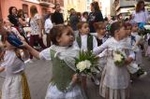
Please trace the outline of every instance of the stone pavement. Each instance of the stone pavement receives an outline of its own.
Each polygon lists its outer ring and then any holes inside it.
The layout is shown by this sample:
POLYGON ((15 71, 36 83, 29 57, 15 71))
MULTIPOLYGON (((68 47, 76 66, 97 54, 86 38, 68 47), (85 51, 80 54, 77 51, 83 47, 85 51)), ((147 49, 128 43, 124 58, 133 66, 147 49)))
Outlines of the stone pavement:
MULTIPOLYGON (((26 72, 28 80, 31 93, 31 95, 32 99, 44 99, 48 85, 50 81, 51 75, 52 75, 51 72, 52 67, 50 61, 36 60, 35 59, 33 63, 28 63, 26 68, 26 72)), ((150 60, 149 60, 146 58, 144 58, 143 63, 144 63, 144 67, 142 68, 146 69, 147 72, 148 70, 148 74, 145 78, 139 79, 135 80, 131 86, 131 98, 129 99, 150 99, 150 86, 149 88, 150 82, 150 72, 149 74, 150 68, 150 60)), ((88 80, 88 95, 89 99, 103 99, 103 98, 99 96, 98 91, 98 86, 96 86, 90 81, 92 80, 88 80)), ((4 80, 4 73, 1 73, 0 76, 0 89, 2 86, 2 84, 4 80)))

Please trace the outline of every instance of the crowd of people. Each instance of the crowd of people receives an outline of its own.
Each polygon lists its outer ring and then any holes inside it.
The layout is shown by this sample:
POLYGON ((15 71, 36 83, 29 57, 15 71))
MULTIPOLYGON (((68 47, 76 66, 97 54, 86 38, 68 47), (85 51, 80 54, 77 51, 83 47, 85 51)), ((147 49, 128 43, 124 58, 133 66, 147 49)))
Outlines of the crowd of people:
POLYGON ((150 58, 150 37, 149 33, 143 35, 138 32, 144 29, 144 25, 148 23, 150 16, 144 6, 144 1, 139 1, 130 19, 113 19, 103 18, 101 11, 97 2, 91 2, 91 13, 85 12, 82 14, 76 12, 74 8, 70 9, 70 15, 67 21, 64 21, 63 15, 61 12, 60 5, 56 4, 54 8, 56 12, 47 15, 45 21, 39 13, 35 5, 30 7, 30 11, 31 17, 29 18, 21 9, 17 11, 17 8, 13 6, 9 8, 9 13, 8 18, 0 21, 0 72, 5 71, 6 75, 5 80, 3 84, 2 90, 1 99, 31 99, 32 95, 30 91, 25 73, 25 66, 27 62, 32 62, 33 57, 42 60, 51 60, 53 68, 52 71, 52 78, 47 90, 46 94, 45 99, 88 99, 87 90, 87 77, 90 77, 94 84, 99 87, 99 94, 105 99, 129 99, 130 95, 129 89, 130 91, 131 82, 134 83, 134 79, 140 79, 140 77, 146 76, 147 72, 143 69, 142 64, 142 57, 146 56, 150 58), (78 55, 81 50, 84 51, 90 51, 99 58, 98 71, 94 73, 90 76, 84 75, 79 75, 76 71, 75 58, 78 58, 78 55), (119 50, 124 56, 125 60, 122 66, 117 66, 114 62, 114 53, 119 50), (46 46, 43 42, 43 36, 45 32, 47 44, 46 46), (42 48, 38 50, 34 47, 38 45, 42 48))

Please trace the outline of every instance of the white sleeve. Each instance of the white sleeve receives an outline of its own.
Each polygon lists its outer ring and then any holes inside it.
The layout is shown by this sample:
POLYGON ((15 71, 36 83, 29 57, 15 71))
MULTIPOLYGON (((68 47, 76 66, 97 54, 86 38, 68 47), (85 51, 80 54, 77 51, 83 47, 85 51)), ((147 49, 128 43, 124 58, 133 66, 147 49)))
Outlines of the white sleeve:
POLYGON ((105 40, 107 41, 102 44, 102 45, 97 47, 93 49, 93 53, 97 55, 101 53, 103 50, 107 48, 110 43, 110 39, 107 39, 109 40, 105 40))
POLYGON ((135 59, 135 55, 134 51, 129 51, 129 56, 128 57, 132 58, 134 60, 135 59))
POLYGON ((45 27, 46 34, 47 33, 51 32, 50 31, 51 28, 52 30, 53 25, 51 20, 50 19, 49 17, 48 19, 46 19, 44 27, 45 27))
POLYGON ((5 69, 5 67, 10 65, 13 64, 14 60, 16 57, 14 53, 8 52, 6 51, 4 56, 4 60, 1 64, 1 67, 4 67, 5 69))
POLYGON ((50 48, 48 48, 46 49, 42 51, 41 51, 39 55, 40 59, 45 60, 51 60, 50 52, 50 48))

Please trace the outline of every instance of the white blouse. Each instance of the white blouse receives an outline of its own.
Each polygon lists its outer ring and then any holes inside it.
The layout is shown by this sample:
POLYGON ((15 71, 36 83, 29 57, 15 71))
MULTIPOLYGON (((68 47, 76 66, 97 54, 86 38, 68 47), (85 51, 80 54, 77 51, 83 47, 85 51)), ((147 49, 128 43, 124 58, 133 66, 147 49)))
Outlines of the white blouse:
POLYGON ((17 57, 15 52, 12 50, 6 50, 5 53, 4 57, 4 61, 2 62, 0 66, 4 67, 5 68, 6 76, 8 76, 19 73, 25 69, 25 65, 24 62, 17 57))
POLYGON ((147 23, 149 16, 148 11, 146 10, 144 11, 140 11, 139 13, 133 12, 132 17, 133 15, 133 20, 138 23, 141 22, 147 23))

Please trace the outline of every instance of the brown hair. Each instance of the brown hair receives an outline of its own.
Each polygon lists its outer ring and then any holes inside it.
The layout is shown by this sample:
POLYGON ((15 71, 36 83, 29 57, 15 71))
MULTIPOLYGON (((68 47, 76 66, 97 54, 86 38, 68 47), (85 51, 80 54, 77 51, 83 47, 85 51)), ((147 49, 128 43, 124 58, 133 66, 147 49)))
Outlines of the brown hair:
POLYGON ((50 38, 53 44, 58 45, 60 44, 57 42, 57 38, 60 38, 65 31, 70 32, 71 32, 73 36, 73 30, 72 30, 70 26, 61 24, 59 25, 54 26, 50 31, 50 35, 51 33, 50 38))
POLYGON ((88 24, 87 22, 82 22, 84 21, 80 22, 77 24, 77 28, 80 29, 82 28, 83 24, 87 23, 88 24))
POLYGON ((19 9, 18 12, 17 17, 21 18, 19 17, 21 17, 25 18, 24 13, 25 12, 21 9, 19 9))
POLYGON ((38 13, 37 7, 34 5, 33 4, 30 8, 30 11, 31 17, 34 17, 35 14, 38 13))
POLYGON ((92 5, 95 11, 100 11, 99 5, 98 2, 95 1, 91 3, 91 7, 92 5))
POLYGON ((124 25, 122 21, 118 21, 113 23, 112 24, 110 28, 111 37, 112 36, 116 35, 115 34, 115 31, 121 29, 119 28, 124 27, 124 25))
POLYGON ((101 29, 105 27, 105 26, 103 22, 98 22, 94 23, 94 26, 95 30, 101 29))
POLYGON ((138 2, 136 6, 136 13, 140 12, 142 10, 145 11, 145 7, 144 7, 141 9, 141 4, 145 5, 143 4, 145 4, 143 0, 142 0, 138 1, 138 2))

